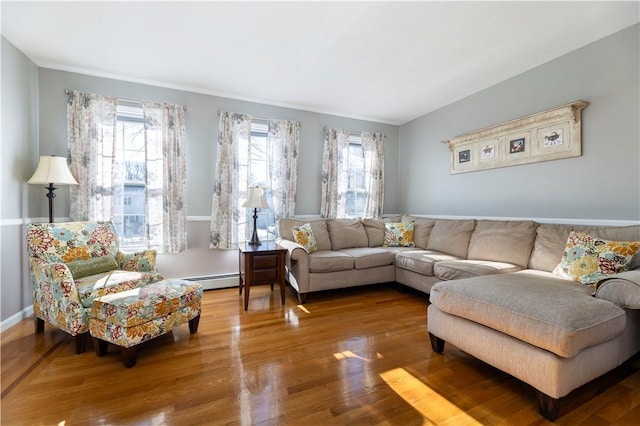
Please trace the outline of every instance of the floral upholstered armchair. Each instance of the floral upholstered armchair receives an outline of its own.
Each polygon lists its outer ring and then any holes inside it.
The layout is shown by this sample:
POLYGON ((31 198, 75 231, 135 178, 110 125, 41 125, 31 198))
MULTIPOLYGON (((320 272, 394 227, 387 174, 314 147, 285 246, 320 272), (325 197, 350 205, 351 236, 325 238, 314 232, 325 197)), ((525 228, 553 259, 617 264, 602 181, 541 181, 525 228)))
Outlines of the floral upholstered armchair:
POLYGON ((88 314, 93 300, 106 294, 119 292, 143 286, 164 279, 156 270, 156 250, 148 250, 132 253, 120 252, 118 239, 113 222, 68 222, 66 223, 52 223, 30 224, 26 235, 30 273, 32 282, 33 307, 36 320, 36 333, 43 333, 45 321, 68 333, 76 338, 76 353, 84 352, 89 323, 88 314))

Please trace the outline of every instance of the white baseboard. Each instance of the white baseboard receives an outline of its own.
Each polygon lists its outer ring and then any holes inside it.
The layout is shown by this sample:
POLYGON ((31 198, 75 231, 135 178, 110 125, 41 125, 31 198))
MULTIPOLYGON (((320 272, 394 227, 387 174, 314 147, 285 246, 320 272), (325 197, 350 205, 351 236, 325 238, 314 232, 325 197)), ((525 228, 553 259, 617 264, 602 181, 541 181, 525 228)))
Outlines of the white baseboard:
POLYGON ((15 325, 24 319, 27 318, 33 314, 33 305, 30 305, 21 311, 13 315, 0 323, 0 332, 4 332, 7 329, 15 325))

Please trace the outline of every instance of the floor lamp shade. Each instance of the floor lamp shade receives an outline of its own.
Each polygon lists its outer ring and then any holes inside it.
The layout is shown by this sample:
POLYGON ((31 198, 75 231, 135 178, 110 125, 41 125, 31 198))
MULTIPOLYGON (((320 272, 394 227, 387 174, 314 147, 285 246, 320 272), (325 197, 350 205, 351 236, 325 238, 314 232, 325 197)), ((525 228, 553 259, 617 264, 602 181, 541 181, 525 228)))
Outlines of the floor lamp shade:
POLYGON ((36 170, 27 183, 32 184, 49 184, 45 187, 48 191, 47 196, 49 199, 49 222, 53 224, 53 198, 55 198, 55 189, 54 185, 77 185, 78 183, 71 173, 67 164, 67 159, 63 157, 49 156, 41 156, 36 170))
POLYGON ((250 187, 248 190, 247 199, 243 206, 243 207, 248 208, 254 208, 253 221, 253 232, 251 240, 249 242, 250 245, 259 245, 261 244, 257 234, 257 208, 267 208, 269 207, 265 197, 263 188, 257 187, 250 187))

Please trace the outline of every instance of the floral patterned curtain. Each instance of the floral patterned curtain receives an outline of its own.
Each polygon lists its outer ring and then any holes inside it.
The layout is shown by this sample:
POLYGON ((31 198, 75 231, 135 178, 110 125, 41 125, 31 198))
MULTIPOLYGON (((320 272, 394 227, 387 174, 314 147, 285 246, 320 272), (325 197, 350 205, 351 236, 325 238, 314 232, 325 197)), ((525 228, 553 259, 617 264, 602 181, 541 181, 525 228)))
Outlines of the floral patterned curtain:
MULTIPOLYGON (((322 168, 322 181, 321 216, 325 218, 342 218, 347 216, 347 195, 350 166, 349 137, 349 131, 340 129, 325 128, 324 145, 322 168)), ((367 195, 364 213, 366 217, 381 217, 383 212, 384 192, 384 141, 386 137, 383 133, 374 133, 360 132, 361 144, 364 156, 364 170, 365 186, 367 195)))
POLYGON ((221 111, 219 121, 219 132, 216 155, 217 163, 212 205, 210 236, 210 248, 229 249, 237 242, 238 226, 238 220, 241 215, 240 209, 235 202, 238 197, 238 185, 239 175, 238 148, 239 138, 250 138, 251 116, 221 111))
POLYGON ((295 213, 298 159, 300 122, 270 119, 268 125, 269 166, 271 183, 272 205, 276 223, 282 218, 293 217, 295 213))
MULTIPOLYGON (((217 164, 213 198, 210 237, 210 248, 231 249, 238 241, 239 234, 248 235, 252 229, 245 222, 246 212, 239 207, 239 202, 245 194, 240 190, 256 184, 249 181, 251 177, 248 168, 241 165, 251 161, 245 157, 250 154, 239 149, 241 139, 251 151, 251 116, 229 112, 220 112, 219 133, 217 148, 217 164), (239 161, 242 155, 243 161, 239 161)), ((300 122, 270 119, 267 123, 266 147, 268 166, 267 186, 270 188, 271 200, 275 221, 295 215, 295 201, 298 159, 300 122)))
POLYGON ((342 218, 346 216, 346 196, 348 185, 349 131, 330 128, 324 128, 324 144, 322 166, 321 191, 321 216, 324 218, 342 218))
MULTIPOLYGON (((145 154, 146 222, 147 248, 155 249, 160 252, 173 253, 186 250, 186 163, 184 150, 185 126, 184 106, 149 103, 143 103, 144 118, 145 154)), ((117 109, 117 98, 75 91, 69 93, 68 109, 68 144, 71 160, 70 168, 80 185, 71 187, 71 210, 70 215, 72 220, 111 221, 114 217, 114 196, 116 192, 114 185, 118 171, 116 141, 117 109)))
POLYGON ((376 218, 382 217, 384 204, 384 142, 387 136, 383 133, 373 133, 361 132, 361 140, 364 156, 365 182, 367 195, 365 206, 365 216, 376 218))
POLYGON ((186 154, 184 150, 185 133, 185 106, 164 104, 144 103, 146 145, 147 149, 147 216, 149 247, 165 253, 177 253, 187 250, 187 236, 186 229, 187 217, 186 194, 186 154))
POLYGON ((113 181, 114 177, 117 98, 75 91, 71 91, 69 95, 67 110, 67 125, 69 154, 71 159, 70 168, 79 185, 70 186, 70 216, 72 221, 107 221, 112 220, 114 211, 114 190, 113 181))

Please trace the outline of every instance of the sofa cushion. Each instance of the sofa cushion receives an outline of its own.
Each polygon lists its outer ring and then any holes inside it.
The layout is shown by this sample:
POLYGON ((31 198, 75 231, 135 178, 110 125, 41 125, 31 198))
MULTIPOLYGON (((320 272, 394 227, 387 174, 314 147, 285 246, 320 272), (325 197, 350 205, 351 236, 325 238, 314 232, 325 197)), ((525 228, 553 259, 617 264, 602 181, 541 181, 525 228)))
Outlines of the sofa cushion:
POLYGON ((628 270, 632 258, 640 249, 640 242, 612 241, 592 236, 586 233, 577 231, 571 231, 568 238, 562 259, 553 272, 563 277, 585 284, 594 283, 610 275, 616 274, 628 270))
POLYGON ((396 223, 385 223, 385 229, 384 246, 393 247, 399 246, 408 247, 413 247, 414 245, 413 233, 414 229, 414 222, 398 222, 396 223))
POLYGON ((133 271, 113 270, 113 271, 101 273, 81 278, 74 280, 82 306, 86 308, 90 307, 93 300, 104 295, 120 292, 148 285, 148 284, 164 279, 158 272, 141 272, 133 271))
POLYGON ((356 247, 368 247, 369 244, 367 235, 361 219, 332 219, 327 221, 327 224, 331 241, 332 250, 337 250, 356 247))
POLYGON ((354 268, 354 258, 346 253, 338 252, 340 251, 320 250, 313 253, 309 254, 309 272, 316 273, 332 272, 350 270, 354 268))
POLYGON ((523 269, 521 266, 509 263, 480 260, 450 260, 438 262, 434 265, 433 275, 440 280, 450 280, 468 278, 478 276, 494 274, 515 272, 523 269))
POLYGON ((526 274, 515 273, 513 274, 482 276, 470 279, 438 282, 431 290, 430 301, 441 311, 467 319, 486 326, 566 358, 572 357, 583 349, 611 339, 621 334, 625 326, 625 314, 624 310, 610 302, 591 297, 589 287, 558 278, 549 278, 526 274))
POLYGON ((118 268, 118 265, 114 256, 108 255, 96 257, 83 260, 78 260, 66 263, 66 264, 69 269, 74 280, 80 278, 104 272, 108 272, 118 268))
POLYGON ((331 250, 332 248, 326 221, 325 219, 311 219, 303 220, 287 218, 279 220, 279 229, 280 237, 294 242, 293 229, 294 226, 300 226, 309 223, 318 246, 318 250, 331 250))
POLYGON ((368 240, 368 247, 378 247, 384 245, 385 227, 385 222, 380 219, 365 218, 362 221, 368 240))
POLYGON ((532 221, 506 221, 478 220, 470 239, 467 256, 467 259, 472 259, 485 260, 509 263, 526 267, 528 264, 536 233, 537 224, 532 221))
POLYGON ((370 248, 366 247, 364 248, 352 248, 340 250, 340 253, 348 254, 350 256, 354 259, 354 265, 355 269, 365 269, 375 267, 391 265, 394 263, 395 257, 395 253, 379 248, 370 248))
POLYGON ((298 226, 294 226, 292 230, 295 242, 303 247, 307 253, 311 253, 318 250, 317 243, 310 225, 308 222, 303 225, 298 226))
POLYGON ((437 219, 434 225, 428 240, 427 249, 456 256, 460 258, 466 258, 471 235, 475 227, 475 219, 463 220, 455 220, 437 219))
MULTIPOLYGON (((586 232, 597 237, 611 240, 626 241, 640 241, 640 225, 617 227, 606 227, 584 226, 549 224, 540 224, 537 229, 534 245, 529 263, 529 268, 552 272, 561 261, 568 237, 571 230, 586 232)), ((640 267, 640 256, 636 255, 630 264, 630 269, 634 269, 640 267)))
POLYGON ((395 261, 396 268, 404 269, 424 275, 429 276, 434 276, 434 263, 446 260, 457 260, 457 257, 442 253, 426 250, 409 250, 397 253, 395 261))
POLYGON ((435 224, 436 220, 427 218, 409 215, 403 215, 402 222, 414 222, 414 245, 419 248, 426 249, 428 244, 429 237, 433 228, 435 224))

